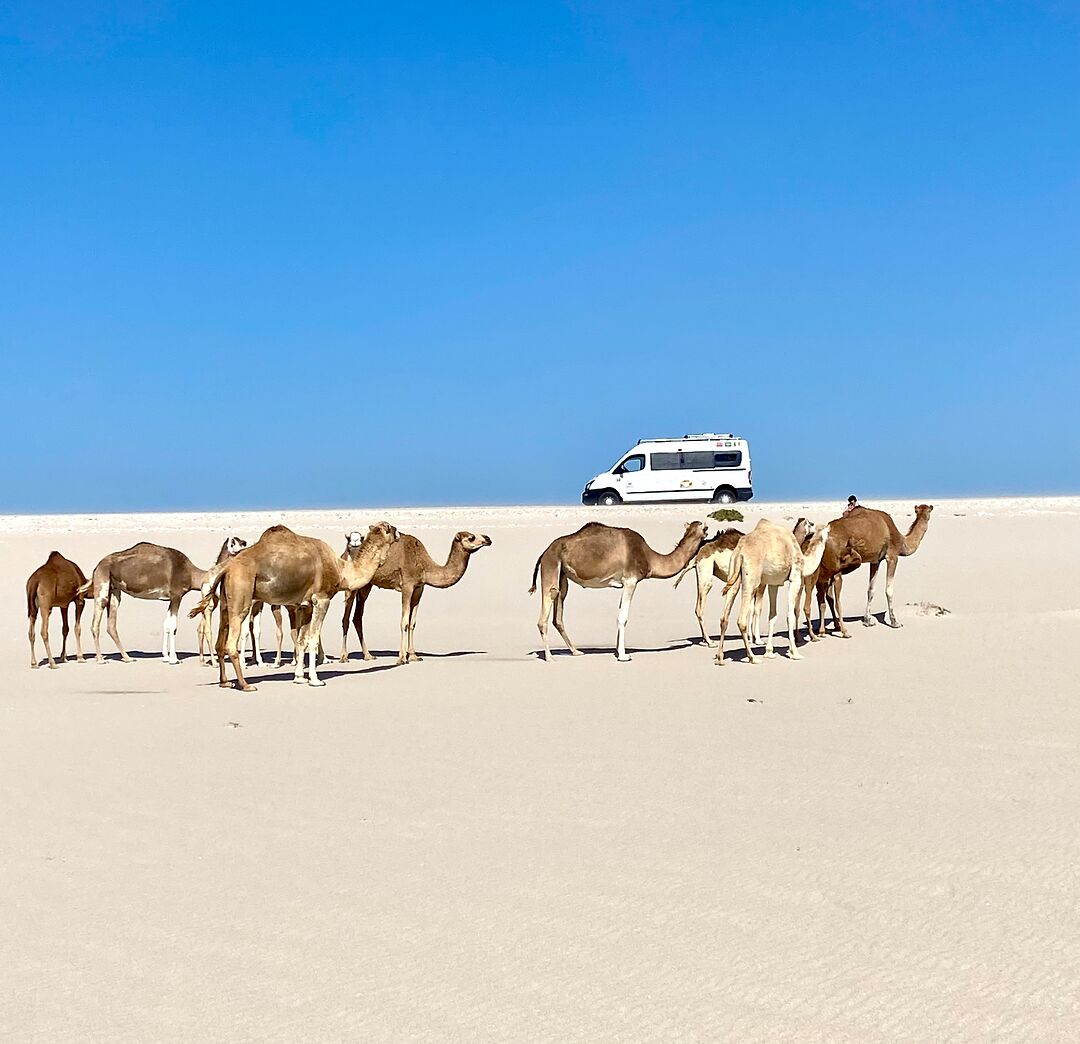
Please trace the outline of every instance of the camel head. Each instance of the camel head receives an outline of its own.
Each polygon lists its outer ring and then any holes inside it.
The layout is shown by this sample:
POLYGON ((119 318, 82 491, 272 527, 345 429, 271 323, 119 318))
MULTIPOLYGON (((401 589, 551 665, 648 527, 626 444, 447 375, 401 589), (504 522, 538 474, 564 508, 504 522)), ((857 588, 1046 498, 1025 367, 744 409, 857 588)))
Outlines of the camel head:
POLYGON ((933 510, 933 505, 925 504, 915 505, 915 514, 917 520, 928 521, 930 515, 933 510))
POLYGON ((227 557, 232 557, 248 546, 247 541, 238 537, 232 536, 227 539, 224 545, 223 550, 227 557))
POLYGON ((708 535, 706 523, 702 521, 693 521, 685 524, 683 541, 695 540, 698 550, 706 540, 708 535))
POLYGON ((813 522, 803 517, 800 517, 793 528, 793 535, 797 543, 801 546, 814 535, 815 530, 815 526, 813 522))
POLYGON ((483 547, 492 545, 491 538, 483 534, 476 534, 466 531, 460 531, 454 536, 454 541, 460 545, 467 553, 471 554, 483 547))

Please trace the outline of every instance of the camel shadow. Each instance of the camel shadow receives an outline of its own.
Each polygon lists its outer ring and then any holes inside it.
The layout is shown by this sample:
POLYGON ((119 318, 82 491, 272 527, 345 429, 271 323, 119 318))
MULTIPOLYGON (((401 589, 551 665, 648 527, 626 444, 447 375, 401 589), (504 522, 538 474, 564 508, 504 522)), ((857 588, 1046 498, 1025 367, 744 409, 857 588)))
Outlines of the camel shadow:
MULTIPOLYGON (((424 660, 429 659, 457 658, 468 656, 486 656, 488 651, 482 650, 459 650, 461 651, 443 652, 439 653, 433 652, 420 651, 418 655, 424 660)), ((391 650, 370 650, 377 659, 390 658, 396 661, 398 649, 391 650)), ((349 662, 353 662, 353 654, 350 654, 349 662)), ((355 662, 366 662, 358 659, 355 662)))
MULTIPOLYGON (((645 654, 671 652, 692 647, 694 643, 689 639, 685 639, 658 646, 647 647, 643 646, 627 648, 627 654, 632 656, 637 653, 645 654)), ((614 657, 615 649, 611 646, 579 646, 577 651, 587 656, 607 656, 614 657)), ((551 652, 553 658, 558 657, 572 658, 572 654, 566 648, 553 648, 551 652)), ((544 654, 542 649, 533 649, 529 655, 534 658, 543 659, 544 654)))

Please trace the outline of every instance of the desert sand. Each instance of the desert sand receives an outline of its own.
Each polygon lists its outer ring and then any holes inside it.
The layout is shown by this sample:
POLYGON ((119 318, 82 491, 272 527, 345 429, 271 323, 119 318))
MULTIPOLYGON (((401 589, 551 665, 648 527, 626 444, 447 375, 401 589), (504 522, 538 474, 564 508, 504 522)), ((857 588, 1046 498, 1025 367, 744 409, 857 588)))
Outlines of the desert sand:
MULTIPOLYGON (((631 664, 613 659, 617 592, 570 590, 566 627, 589 656, 538 661, 537 597, 527 595, 533 563, 550 539, 593 518, 636 527, 662 552, 710 505, 600 511, 563 507, 1 518, 3 684, 0 777, 3 799, 0 1039, 16 1041, 556 1041, 1071 1041, 1080 1039, 1080 803, 1080 497, 938 502, 920 551, 899 563, 896 600, 903 629, 866 628, 804 648, 805 661, 742 662, 732 626, 732 662, 720 669, 696 641, 693 582, 641 584, 627 630, 631 664), (227 533, 252 539, 274 521, 343 546, 344 532, 384 518, 421 537, 440 561, 458 528, 492 536, 454 589, 425 593, 416 639, 425 662, 396 668, 398 596, 375 591, 366 618, 375 663, 326 664, 323 690, 292 685, 290 670, 252 672, 258 693, 226 692, 195 658, 195 622, 181 619, 179 667, 160 662, 162 604, 123 600, 119 631, 137 663, 106 662, 30 671, 23 582, 55 547, 90 571, 100 556, 144 538, 178 547, 207 566, 227 533)), ((835 518, 840 504, 750 504, 745 521, 835 518)), ((866 569, 844 585, 847 618, 862 616, 866 569)), ((329 651, 339 648, 340 595, 323 632, 329 651)), ((914 497, 882 506, 907 530, 914 497)), ((721 603, 717 585, 708 608, 714 634, 721 603)))

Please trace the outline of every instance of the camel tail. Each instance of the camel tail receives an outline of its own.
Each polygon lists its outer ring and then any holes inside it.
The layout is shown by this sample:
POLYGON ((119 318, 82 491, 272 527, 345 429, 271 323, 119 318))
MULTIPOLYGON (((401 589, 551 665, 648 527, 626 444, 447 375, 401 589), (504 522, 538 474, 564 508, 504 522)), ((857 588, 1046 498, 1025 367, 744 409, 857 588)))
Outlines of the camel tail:
POLYGON ((543 557, 543 553, 542 555, 537 559, 532 576, 532 583, 528 592, 530 595, 536 592, 536 583, 543 557))
POLYGON ((84 598, 91 593, 93 586, 93 576, 77 589, 77 595, 84 598))
POLYGON ((27 609, 28 617, 31 621, 36 617, 38 607, 37 598, 37 584, 28 580, 27 587, 27 609))
POLYGON ((689 571, 696 566, 696 559, 693 560, 684 567, 676 577, 672 588, 677 588, 680 582, 689 571))
POLYGON ((220 575, 215 579, 206 593, 194 607, 189 611, 188 618, 194 619, 204 614, 213 605, 218 589, 222 586, 225 573, 223 569, 220 575))
POLYGON ((737 547, 732 558, 731 568, 729 574, 729 579, 723 589, 723 594, 727 595, 731 589, 741 584, 742 578, 743 556, 741 547, 737 547))

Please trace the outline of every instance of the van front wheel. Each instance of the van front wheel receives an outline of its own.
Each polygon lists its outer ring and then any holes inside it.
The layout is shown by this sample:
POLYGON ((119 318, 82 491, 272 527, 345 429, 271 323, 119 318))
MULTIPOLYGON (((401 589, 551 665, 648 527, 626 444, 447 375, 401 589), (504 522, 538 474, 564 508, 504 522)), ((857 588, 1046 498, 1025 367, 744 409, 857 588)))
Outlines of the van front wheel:
POLYGON ((738 500, 734 490, 729 487, 721 487, 715 491, 712 499, 714 503, 727 504, 733 504, 738 500))
POLYGON ((602 506, 608 507, 615 506, 621 503, 621 498, 615 491, 606 491, 598 497, 597 503, 602 506))

